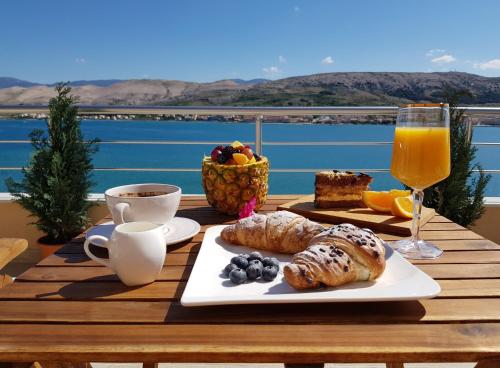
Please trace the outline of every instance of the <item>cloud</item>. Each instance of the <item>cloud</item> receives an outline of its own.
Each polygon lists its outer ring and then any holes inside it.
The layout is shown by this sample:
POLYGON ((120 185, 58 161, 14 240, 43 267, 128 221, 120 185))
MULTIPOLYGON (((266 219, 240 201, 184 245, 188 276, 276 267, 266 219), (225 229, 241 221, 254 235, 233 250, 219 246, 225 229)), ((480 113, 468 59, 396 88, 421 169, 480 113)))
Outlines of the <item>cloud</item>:
POLYGON ((443 49, 431 49, 427 51, 426 56, 429 57, 433 57, 440 54, 443 54, 447 51, 443 49))
POLYGON ((446 64, 451 63, 456 61, 456 58, 454 57, 450 54, 445 54, 447 55, 444 55, 431 59, 431 62, 437 64, 446 64))
POLYGON ((286 63, 287 61, 285 57, 281 55, 278 57, 279 62, 282 63, 286 63))
POLYGON ((78 58, 76 58, 75 61, 77 64, 85 64, 87 62, 85 58, 81 57, 78 58))
POLYGON ((282 70, 275 66, 269 66, 271 67, 266 67, 262 68, 262 72, 263 71, 265 76, 269 78, 279 77, 278 76, 282 74, 282 70))
POLYGON ((330 56, 328 56, 326 57, 321 60, 321 64, 325 65, 329 65, 334 63, 334 59, 330 56))
POLYGON ((296 13, 300 11, 300 7, 298 6, 294 6, 293 11, 294 9, 294 13, 295 11, 296 13))
POLYGON ((485 70, 496 69, 496 70, 500 69, 500 59, 493 59, 491 60, 486 62, 474 63, 473 66, 474 68, 479 69, 485 70))

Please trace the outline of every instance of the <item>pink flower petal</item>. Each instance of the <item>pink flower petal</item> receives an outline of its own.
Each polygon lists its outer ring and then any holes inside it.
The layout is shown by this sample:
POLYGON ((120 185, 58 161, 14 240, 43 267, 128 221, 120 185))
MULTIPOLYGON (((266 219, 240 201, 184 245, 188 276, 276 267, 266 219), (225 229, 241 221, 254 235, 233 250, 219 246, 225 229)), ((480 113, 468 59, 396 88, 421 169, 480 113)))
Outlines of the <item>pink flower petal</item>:
POLYGON ((249 217, 255 214, 254 211, 254 210, 256 206, 256 197, 252 197, 239 212, 239 219, 249 217))

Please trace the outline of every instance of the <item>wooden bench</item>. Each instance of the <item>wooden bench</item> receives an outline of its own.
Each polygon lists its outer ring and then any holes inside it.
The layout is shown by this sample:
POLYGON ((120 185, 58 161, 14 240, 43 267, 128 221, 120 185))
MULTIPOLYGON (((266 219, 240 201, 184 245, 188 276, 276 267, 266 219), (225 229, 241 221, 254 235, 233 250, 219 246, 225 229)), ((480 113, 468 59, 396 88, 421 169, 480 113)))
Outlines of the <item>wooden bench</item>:
MULTIPOLYGON (((14 238, 0 238, 0 270, 13 260, 15 258, 26 250, 28 246, 28 242, 24 239, 14 238)), ((0 274, 0 288, 1 288, 8 284, 12 283, 13 279, 8 275, 0 274)))

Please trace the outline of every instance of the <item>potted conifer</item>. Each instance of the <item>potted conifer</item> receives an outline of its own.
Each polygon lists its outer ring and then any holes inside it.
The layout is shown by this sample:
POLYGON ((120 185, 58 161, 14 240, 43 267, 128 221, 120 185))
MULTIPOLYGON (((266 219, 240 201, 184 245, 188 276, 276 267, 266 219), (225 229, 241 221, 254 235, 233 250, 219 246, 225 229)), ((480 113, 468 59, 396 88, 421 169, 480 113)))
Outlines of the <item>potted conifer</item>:
POLYGON ((6 180, 8 190, 18 203, 30 212, 36 219, 33 223, 46 234, 39 241, 43 257, 50 255, 62 246, 66 242, 81 232, 88 223, 88 210, 91 205, 87 199, 92 184, 91 179, 91 172, 93 168, 91 157, 97 150, 97 140, 85 142, 81 131, 76 98, 71 93, 71 89, 65 82, 57 85, 55 89, 57 93, 49 102, 49 115, 46 121, 47 131, 36 129, 30 135, 33 152, 28 167, 22 167, 23 178, 19 183, 10 178, 6 180))

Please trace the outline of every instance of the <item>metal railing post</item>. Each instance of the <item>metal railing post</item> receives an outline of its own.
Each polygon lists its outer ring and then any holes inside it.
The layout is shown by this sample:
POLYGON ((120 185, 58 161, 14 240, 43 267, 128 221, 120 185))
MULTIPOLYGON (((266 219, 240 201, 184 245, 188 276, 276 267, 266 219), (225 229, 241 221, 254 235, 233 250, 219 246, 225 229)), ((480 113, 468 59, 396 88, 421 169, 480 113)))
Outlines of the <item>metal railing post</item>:
POLYGON ((257 115, 255 119, 255 146, 256 152, 258 155, 262 155, 262 122, 263 116, 261 115, 257 115))

